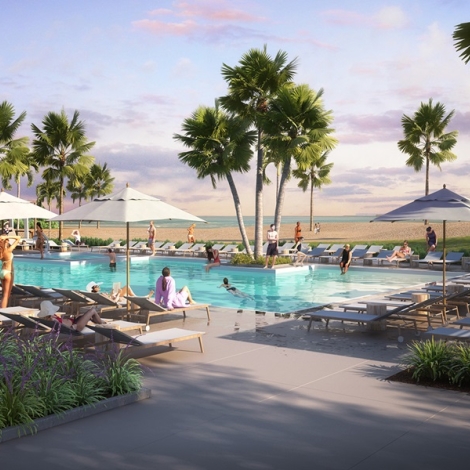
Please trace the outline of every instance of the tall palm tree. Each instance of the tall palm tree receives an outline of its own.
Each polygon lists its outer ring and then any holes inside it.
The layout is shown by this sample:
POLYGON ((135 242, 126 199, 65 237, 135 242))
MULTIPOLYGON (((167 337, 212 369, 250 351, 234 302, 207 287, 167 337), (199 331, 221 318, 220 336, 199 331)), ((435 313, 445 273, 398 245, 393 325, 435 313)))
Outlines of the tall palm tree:
POLYGON ((421 103, 420 108, 415 112, 413 118, 403 114, 402 121, 402 125, 404 133, 404 139, 398 142, 398 149, 409 156, 405 165, 412 167, 418 173, 425 164, 425 195, 429 195, 429 168, 431 163, 441 169, 440 165, 444 162, 449 161, 454 161, 457 157, 454 153, 450 152, 457 142, 458 131, 445 132, 454 114, 454 110, 446 114, 445 106, 438 102, 434 104, 431 98, 428 103, 421 103))
POLYGON ((460 56, 466 65, 470 60, 470 23, 462 23, 457 25, 454 31, 453 36, 455 47, 458 52, 462 51, 461 52, 460 56))
MULTIPOLYGON (((63 213, 66 184, 66 180, 77 178, 85 178, 94 159, 88 153, 96 142, 88 142, 85 133, 85 127, 83 122, 79 120, 79 112, 75 111, 70 122, 64 110, 59 113, 49 112, 42 121, 42 130, 32 123, 32 130, 35 136, 33 143, 33 154, 39 164, 45 168, 43 172, 43 179, 52 182, 58 180, 60 188, 58 194, 59 215, 63 213)), ((62 238, 63 222, 59 223, 59 238, 62 238)))
POLYGON ((233 172, 244 173, 250 169, 249 162, 252 156, 251 147, 256 140, 256 132, 248 130, 252 123, 249 119, 238 116, 229 115, 222 111, 216 101, 214 108, 206 107, 200 107, 193 113, 191 117, 184 120, 182 127, 184 134, 175 134, 174 139, 179 141, 192 150, 179 153, 179 159, 186 164, 197 171, 197 177, 201 179, 210 177, 214 190, 218 180, 227 180, 232 194, 241 236, 248 254, 252 254, 243 219, 240 200, 232 174, 233 172))
POLYGON ((4 189, 11 189, 10 181, 14 178, 16 182, 22 175, 27 175, 31 170, 31 161, 29 157, 29 149, 28 144, 29 140, 27 137, 15 138, 16 133, 26 117, 26 112, 21 113, 15 120, 15 111, 13 105, 4 100, 0 105, 0 175, 4 189))
POLYGON ((326 163, 329 155, 329 151, 325 151, 318 156, 314 156, 310 161, 306 161, 301 164, 297 168, 293 170, 293 176, 299 179, 298 185, 304 192, 310 189, 310 231, 313 231, 314 227, 313 206, 314 208, 314 188, 321 189, 323 185, 332 184, 329 175, 334 163, 326 163))
POLYGON ((264 142, 270 153, 276 157, 277 163, 281 163, 282 169, 277 197, 274 223, 279 231, 287 183, 291 177, 293 161, 299 164, 306 161, 311 162, 323 150, 331 150, 337 145, 337 140, 330 135, 333 131, 329 126, 333 119, 331 111, 325 111, 322 100, 323 90, 319 89, 318 94, 307 85, 294 85, 288 84, 281 88, 278 94, 271 102, 269 110, 264 119, 265 137, 264 142))
MULTIPOLYGON (((109 194, 113 191, 114 186, 113 182, 116 178, 111 177, 111 173, 109 168, 107 167, 107 163, 104 163, 102 167, 99 163, 94 163, 90 168, 90 172, 87 176, 86 181, 86 185, 88 189, 91 198, 103 196, 109 194)), ((97 227, 98 229, 101 223, 97 220, 97 227)))
POLYGON ((229 111, 250 119, 256 128, 257 132, 256 146, 257 150, 256 173, 255 233, 255 257, 262 256, 263 226, 263 177, 264 169, 262 139, 262 130, 260 119, 267 111, 271 98, 275 96, 281 87, 292 80, 297 64, 297 59, 287 63, 287 53, 279 50, 274 58, 268 55, 266 44, 263 49, 251 49, 243 55, 238 65, 233 67, 223 64, 221 72, 229 87, 227 95, 220 98, 221 105, 229 111))

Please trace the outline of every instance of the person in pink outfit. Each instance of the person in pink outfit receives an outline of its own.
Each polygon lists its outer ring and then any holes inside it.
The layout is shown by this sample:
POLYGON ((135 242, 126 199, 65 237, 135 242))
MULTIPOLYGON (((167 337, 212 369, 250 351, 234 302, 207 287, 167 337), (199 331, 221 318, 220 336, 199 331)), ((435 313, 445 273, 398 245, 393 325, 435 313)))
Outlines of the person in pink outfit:
POLYGON ((162 274, 158 279, 156 283, 156 289, 155 302, 169 310, 185 307, 187 303, 192 304, 197 303, 192 299, 191 292, 186 285, 177 292, 176 287, 175 280, 170 276, 170 268, 166 267, 162 269, 162 274))

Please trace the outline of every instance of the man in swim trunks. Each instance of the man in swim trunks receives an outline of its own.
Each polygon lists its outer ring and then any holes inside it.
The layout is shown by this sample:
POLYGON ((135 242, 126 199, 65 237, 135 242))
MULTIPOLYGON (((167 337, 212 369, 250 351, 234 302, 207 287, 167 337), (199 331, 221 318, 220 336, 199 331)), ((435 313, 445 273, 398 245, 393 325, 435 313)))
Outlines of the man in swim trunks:
POLYGON ((112 248, 108 248, 108 253, 106 254, 109 258, 109 266, 111 271, 116 271, 116 254, 112 248))
POLYGON ((274 269, 276 259, 278 254, 278 233, 274 224, 271 224, 270 228, 267 232, 267 237, 268 245, 266 255, 266 263, 264 269, 268 269, 269 259, 272 256, 272 260, 271 269, 274 269))
POLYGON ((152 222, 151 220, 148 230, 148 246, 152 251, 152 256, 155 256, 155 245, 156 231, 153 220, 152 222))

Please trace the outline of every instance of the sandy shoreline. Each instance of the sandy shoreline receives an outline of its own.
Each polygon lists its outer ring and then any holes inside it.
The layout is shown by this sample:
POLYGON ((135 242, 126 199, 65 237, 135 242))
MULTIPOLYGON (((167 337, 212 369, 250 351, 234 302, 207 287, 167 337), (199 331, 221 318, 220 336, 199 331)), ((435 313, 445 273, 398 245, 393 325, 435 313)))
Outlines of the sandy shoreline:
MULTIPOLYGON (((377 222, 375 223, 322 223, 319 235, 309 231, 307 225, 301 228, 306 241, 310 243, 329 242, 369 242, 395 240, 425 240, 425 225, 421 222, 408 222, 400 223, 377 222)), ((241 242, 241 237, 238 227, 214 228, 206 228, 202 225, 196 227, 195 236, 197 241, 241 242)), ((97 230, 96 225, 83 226, 80 230, 82 237, 96 237, 104 239, 126 240, 126 227, 102 227, 97 230)), ((183 228, 157 228, 157 241, 187 242, 187 230, 183 228)), ((470 232, 470 222, 448 222, 446 229, 446 238, 467 236, 470 232)), ((280 235, 280 240, 293 240, 294 230, 294 224, 287 224, 281 226, 280 235)), ((142 227, 136 228, 130 227, 130 239, 146 239, 148 233, 142 227)), ((442 223, 431 223, 438 236, 438 240, 442 238, 442 223)), ((45 233, 52 238, 58 237, 58 229, 49 231, 46 224, 45 233)), ((247 227, 247 233, 250 240, 254 240, 254 227, 247 227)), ((68 226, 62 234, 66 237, 70 237, 71 230, 68 226)), ((265 225, 264 236, 269 227, 265 225)))

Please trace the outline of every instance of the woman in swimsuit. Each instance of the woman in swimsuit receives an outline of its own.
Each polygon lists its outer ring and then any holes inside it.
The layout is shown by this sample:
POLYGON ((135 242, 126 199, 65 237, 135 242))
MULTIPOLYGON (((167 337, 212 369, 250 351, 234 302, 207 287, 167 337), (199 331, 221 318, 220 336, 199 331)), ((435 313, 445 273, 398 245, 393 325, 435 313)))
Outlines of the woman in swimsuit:
POLYGON ((207 272, 213 267, 221 266, 220 265, 221 263, 219 255, 219 251, 217 249, 213 249, 211 246, 207 246, 206 249, 206 254, 209 262, 208 263, 205 267, 206 272, 207 272))
POLYGON ((194 229, 196 225, 197 224, 191 224, 189 228, 188 227, 188 232, 187 241, 190 242, 194 243, 195 241, 194 233, 194 229))
POLYGON ((2 268, 0 272, 0 276, 2 287, 2 296, 1 307, 3 308, 8 307, 9 298, 14 280, 13 257, 13 252, 22 237, 16 236, 11 237, 3 234, 0 238, 0 258, 2 262, 2 268), (14 239, 14 243, 10 244, 10 239, 14 239))
POLYGON ((237 297, 242 298, 246 298, 251 300, 255 299, 251 296, 241 291, 235 287, 230 285, 228 278, 224 278, 223 280, 223 284, 217 287, 224 287, 227 291, 228 292, 237 297))
POLYGON ((45 258, 44 257, 44 247, 45 237, 41 224, 38 222, 36 225, 36 233, 37 237, 36 242, 36 249, 38 249, 41 255, 41 259, 45 258))
POLYGON ((66 318, 56 314, 60 307, 53 304, 49 301, 43 301, 40 305, 40 311, 37 315, 38 318, 42 318, 46 320, 53 320, 68 327, 81 332, 86 326, 89 321, 91 321, 96 324, 106 324, 106 322, 100 318, 95 308, 91 308, 83 314, 75 317, 66 318))

